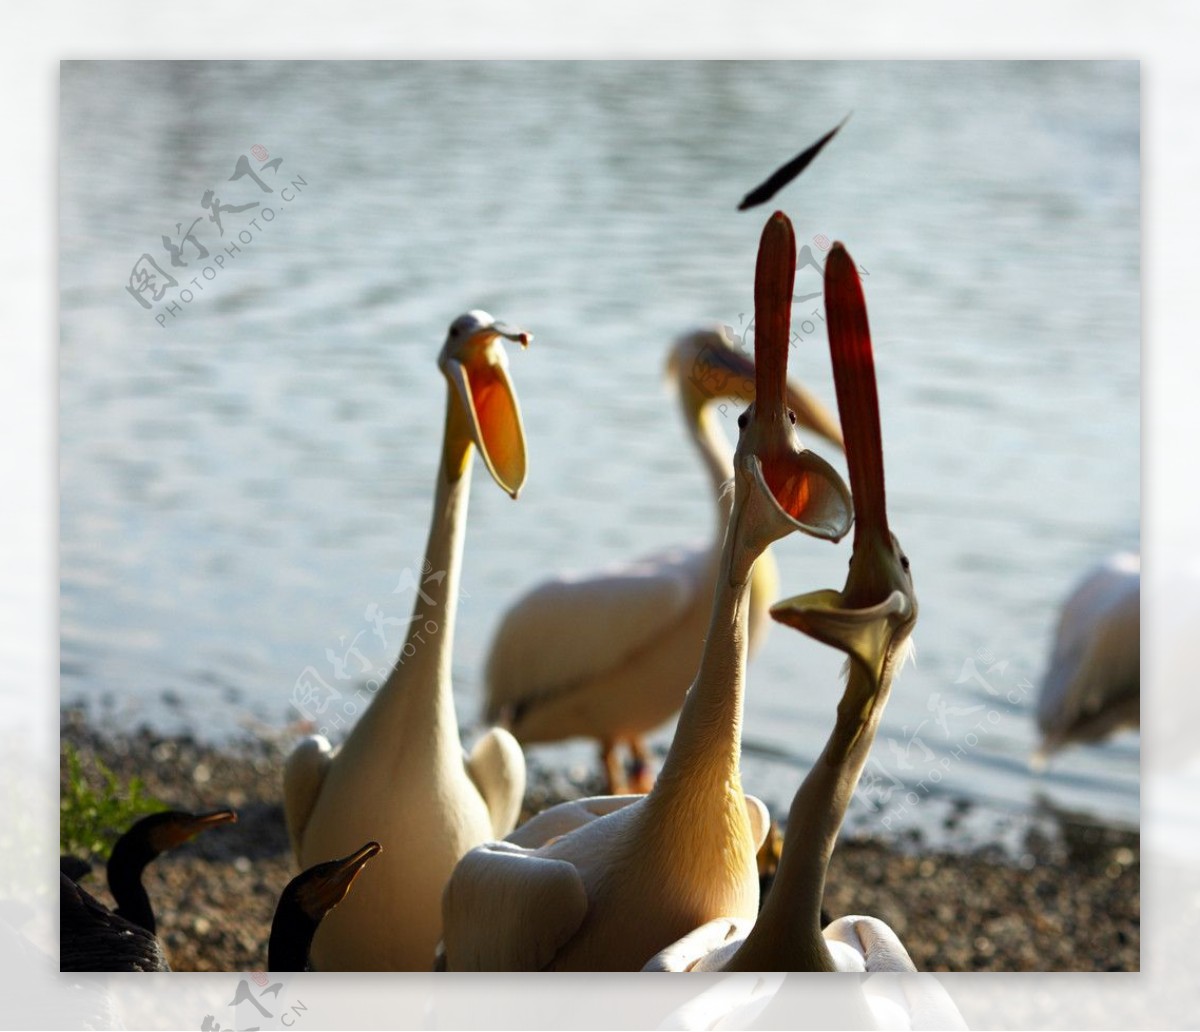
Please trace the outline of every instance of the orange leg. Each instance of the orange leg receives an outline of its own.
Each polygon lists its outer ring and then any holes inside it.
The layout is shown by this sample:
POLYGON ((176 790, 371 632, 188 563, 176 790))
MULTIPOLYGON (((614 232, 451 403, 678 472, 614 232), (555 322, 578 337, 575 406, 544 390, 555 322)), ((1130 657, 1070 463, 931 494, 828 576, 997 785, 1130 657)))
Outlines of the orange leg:
POLYGON ((627 765, 628 775, 628 792, 641 794, 648 793, 653 787, 655 779, 650 766, 650 758, 642 736, 632 736, 628 740, 631 757, 627 765))
POLYGON ((607 782, 606 790, 608 794, 620 794, 625 790, 623 786, 624 778, 620 763, 616 755, 616 743, 612 741, 602 741, 601 746, 601 758, 607 782))

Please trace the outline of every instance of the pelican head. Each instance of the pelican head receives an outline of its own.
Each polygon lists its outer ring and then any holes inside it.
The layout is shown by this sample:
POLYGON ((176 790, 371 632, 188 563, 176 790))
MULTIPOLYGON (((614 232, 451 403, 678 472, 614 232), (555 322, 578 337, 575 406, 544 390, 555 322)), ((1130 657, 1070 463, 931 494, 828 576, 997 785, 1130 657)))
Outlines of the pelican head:
POLYGON ((835 469, 826 461, 802 446, 795 431, 797 415, 789 406, 786 380, 791 306, 796 256, 794 231, 787 216, 777 211, 765 225, 760 241, 755 280, 756 325, 753 402, 739 418, 739 439, 735 455, 735 496, 731 527, 742 536, 743 554, 735 559, 734 576, 747 575, 755 557, 774 541, 796 530, 835 542, 849 531, 852 519, 852 504, 849 490, 835 469))
MULTIPOLYGON (((678 338, 668 353, 667 376, 677 384, 688 419, 695 422, 704 406, 719 399, 728 399, 744 404, 753 401, 755 394, 755 366, 753 360, 739 347, 740 341, 727 325, 715 325, 694 330, 678 338)), ((787 379, 785 385, 787 406, 796 415, 796 425, 813 432, 842 449, 843 439, 838 421, 819 399, 804 387, 787 379)))
MULTIPOLYGON (((481 310, 472 310, 458 317, 451 325, 438 359, 439 367, 451 385, 452 398, 450 416, 453 425, 464 428, 470 442, 477 447, 488 471, 499 486, 515 499, 524 483, 526 472, 526 450, 520 410, 509 374, 507 355, 499 339, 504 338, 528 346, 531 334, 495 320, 490 314, 481 310)), ((446 472, 452 482, 463 475, 470 450, 469 446, 446 472)))
POLYGON ((887 523, 880 424, 872 348, 861 284, 853 263, 840 242, 830 252, 825 271, 825 293, 831 353, 856 515, 852 557, 845 587, 840 591, 827 589, 794 596, 771 607, 772 617, 844 652, 866 677, 867 703, 873 706, 882 684, 886 684, 905 653, 918 611, 908 559, 887 523))

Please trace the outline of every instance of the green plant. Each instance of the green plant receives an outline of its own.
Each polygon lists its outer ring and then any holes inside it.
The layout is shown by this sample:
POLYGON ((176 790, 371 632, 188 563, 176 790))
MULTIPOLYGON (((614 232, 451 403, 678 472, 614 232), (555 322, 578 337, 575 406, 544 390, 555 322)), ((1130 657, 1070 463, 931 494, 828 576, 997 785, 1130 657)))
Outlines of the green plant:
POLYGON ((98 792, 88 784, 79 755, 70 745, 64 745, 63 751, 66 764, 65 776, 61 786, 60 809, 60 850, 62 854, 107 859, 116 840, 138 818, 147 814, 167 809, 166 804, 147 794, 142 779, 134 775, 123 790, 117 775, 98 758, 94 760, 95 769, 105 784, 98 792))

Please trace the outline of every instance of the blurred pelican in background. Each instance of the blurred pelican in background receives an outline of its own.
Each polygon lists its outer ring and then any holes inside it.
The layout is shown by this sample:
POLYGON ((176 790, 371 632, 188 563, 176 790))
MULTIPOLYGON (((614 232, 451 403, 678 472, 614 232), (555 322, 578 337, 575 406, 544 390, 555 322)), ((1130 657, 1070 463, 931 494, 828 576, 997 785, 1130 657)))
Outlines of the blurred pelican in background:
POLYGON ((1041 769, 1053 753, 1074 742, 1096 742, 1122 729, 1140 727, 1140 556, 1122 552, 1107 559, 1083 578, 1062 607, 1048 669, 1044 677, 1037 709, 1037 723, 1043 739, 1032 760, 1035 769, 1041 769))
MULTIPOLYGON (((685 426, 708 474, 717 512, 715 535, 707 545, 677 548, 589 576, 563 576, 539 584, 514 603, 503 616, 486 662, 487 720, 503 722, 522 743, 549 742, 575 736, 598 738, 608 791, 647 792, 652 783, 643 736, 677 713, 699 665, 732 499, 723 489, 733 478, 733 450, 720 426, 714 403, 731 398, 743 406, 755 398, 754 363, 738 349, 728 326, 697 329, 679 338, 668 352, 667 375, 676 385, 685 426), (616 750, 625 741, 632 755, 626 782, 616 750)), ((777 595, 778 571, 768 551, 755 564, 750 587, 749 648, 751 655, 766 635, 768 605, 777 595)), ((842 448, 840 426, 823 404, 804 387, 788 382, 786 400, 798 424, 842 448)))

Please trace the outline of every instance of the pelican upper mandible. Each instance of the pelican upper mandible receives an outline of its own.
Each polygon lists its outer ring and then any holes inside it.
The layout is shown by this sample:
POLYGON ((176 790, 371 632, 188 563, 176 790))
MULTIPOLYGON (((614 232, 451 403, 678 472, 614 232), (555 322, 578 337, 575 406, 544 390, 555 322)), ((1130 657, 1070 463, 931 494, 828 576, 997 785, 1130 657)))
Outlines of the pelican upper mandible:
POLYGON ((888 525, 876 383, 867 315, 857 271, 842 244, 834 244, 825 267, 825 297, 831 353, 855 509, 855 529, 849 573, 843 590, 820 590, 781 601, 771 608, 772 617, 848 654, 847 681, 830 738, 793 800, 776 878, 756 921, 726 917, 699 928, 652 959, 648 970, 813 971, 914 971, 911 959, 895 933, 881 920, 853 915, 834 922, 822 933, 819 920, 826 873, 844 816, 872 746, 895 673, 907 653, 918 610, 908 560, 888 525))
POLYGON ((757 558, 774 541, 797 529, 836 542, 850 529, 850 499, 845 484, 829 464, 799 445, 786 404, 786 367, 796 242, 789 221, 778 212, 762 231, 756 275, 756 399, 739 420, 741 432, 734 460, 734 498, 711 607, 710 624, 698 671, 686 698, 663 770, 650 794, 636 797, 608 797, 551 808, 516 831, 507 842, 493 842, 468 852, 451 876, 444 898, 444 962, 449 970, 637 970, 659 950, 692 928, 726 912, 748 918, 757 911, 759 882, 754 854, 767 829, 765 806, 742 792, 739 768, 751 572, 757 558))
POLYGON ((322 922, 312 944, 313 962, 318 969, 429 969, 441 931, 441 894, 447 878, 466 850, 511 830, 518 818, 525 778, 523 755, 510 733, 494 728, 479 741, 468 759, 462 752, 451 689, 451 658, 473 455, 477 447, 490 475, 514 499, 525 480, 526 454, 522 423, 501 338, 528 344, 529 336, 476 309, 453 321, 437 362, 448 383, 444 437, 424 568, 435 573, 423 581, 408 639, 390 675, 336 753, 322 735, 303 740, 289 758, 285 772, 285 807, 294 851, 302 868, 353 851, 365 841, 379 842, 383 852, 360 877, 354 893, 322 922), (436 633, 426 631, 431 616, 437 623, 436 633))
MULTIPOLYGON (((674 549, 590 576, 554 578, 535 587, 508 608, 495 635, 486 664, 487 720, 501 720, 523 744, 583 736, 599 739, 608 791, 621 791, 623 781, 615 747, 625 740, 633 757, 629 789, 645 793, 651 784, 642 736, 677 713, 700 660, 731 502, 723 489, 733 476, 732 452, 712 404, 726 397, 746 403, 754 399, 754 363, 735 347, 726 326, 697 329, 679 338, 669 351, 668 374, 677 385, 683 418, 710 478, 717 507, 717 533, 707 546, 674 549)), ((755 565, 750 585, 749 648, 751 655, 769 627, 766 610, 777 595, 778 573, 769 551, 755 565)), ((842 447, 838 422, 814 395, 789 382, 786 401, 801 425, 842 447)))

